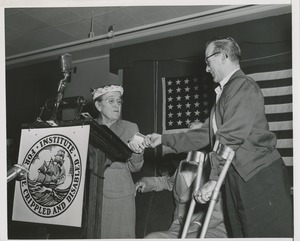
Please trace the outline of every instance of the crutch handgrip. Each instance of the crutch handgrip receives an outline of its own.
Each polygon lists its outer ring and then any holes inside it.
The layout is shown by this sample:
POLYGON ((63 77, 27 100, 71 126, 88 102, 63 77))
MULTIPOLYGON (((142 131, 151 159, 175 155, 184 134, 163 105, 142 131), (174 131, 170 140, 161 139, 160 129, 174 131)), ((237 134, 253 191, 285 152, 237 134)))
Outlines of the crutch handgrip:
POLYGON ((215 187, 213 191, 206 216, 203 225, 200 236, 200 238, 205 238, 206 233, 209 225, 213 210, 218 198, 220 189, 223 182, 226 176, 227 172, 234 157, 235 153, 232 148, 231 148, 227 146, 223 145, 217 141, 214 147, 214 151, 224 159, 226 159, 226 161, 224 166, 221 172, 215 187))
MULTIPOLYGON (((202 176, 202 173, 205 159, 205 154, 201 152, 189 152, 188 155, 187 161, 189 161, 192 157, 194 153, 195 155, 194 159, 195 158, 199 163, 198 164, 198 169, 197 173, 195 186, 194 191, 198 190, 199 189, 202 176)), ((192 195, 191 200, 191 201, 185 223, 182 233, 181 237, 183 240, 186 236, 190 225, 191 219, 193 215, 196 203, 192 195)))

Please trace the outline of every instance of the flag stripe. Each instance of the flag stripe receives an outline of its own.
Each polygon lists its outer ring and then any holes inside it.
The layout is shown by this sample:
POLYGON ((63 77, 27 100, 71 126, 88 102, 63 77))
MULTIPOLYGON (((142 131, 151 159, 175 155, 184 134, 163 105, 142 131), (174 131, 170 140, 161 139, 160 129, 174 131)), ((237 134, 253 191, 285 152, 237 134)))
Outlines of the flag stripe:
POLYGON ((277 79, 261 81, 258 81, 254 78, 253 78, 257 83, 261 89, 268 88, 274 88, 278 87, 291 86, 292 84, 292 80, 291 78, 281 79, 277 79))
POLYGON ((284 121, 280 122, 270 122, 269 124, 269 128, 271 131, 284 130, 292 129, 292 121, 284 121))
POLYGON ((293 136, 293 131, 291 130, 276 130, 278 131, 273 131, 271 132, 275 133, 276 137, 279 139, 292 138, 293 136))
POLYGON ((282 158, 286 166, 293 166, 293 157, 285 157, 283 156, 282 158))
POLYGON ((292 69, 287 69, 283 70, 273 71, 268 72, 264 71, 264 72, 248 74, 248 76, 249 76, 255 80, 255 81, 260 82, 266 80, 280 79, 291 78, 292 76, 292 69))
POLYGON ((272 122, 287 121, 292 119, 292 112, 285 112, 287 113, 283 113, 267 114, 266 115, 268 122, 272 122))
POLYGON ((290 86, 285 86, 283 87, 273 88, 261 89, 264 96, 265 97, 267 97, 277 95, 288 95, 292 94, 292 87, 290 86))
POLYGON ((272 113, 293 112, 293 107, 292 103, 286 103, 288 104, 272 105, 266 105, 265 108, 265 113, 268 114, 272 113))
POLYGON ((293 147, 293 140, 291 139, 278 139, 277 142, 277 146, 278 148, 282 148, 293 147))
POLYGON ((266 97, 264 98, 265 104, 265 105, 274 104, 282 104, 291 103, 292 101, 292 95, 283 95, 281 96, 276 96, 276 98, 273 97, 275 96, 270 97, 266 97))
POLYGON ((292 157, 293 155, 293 149, 291 148, 278 148, 278 150, 282 157, 292 157))

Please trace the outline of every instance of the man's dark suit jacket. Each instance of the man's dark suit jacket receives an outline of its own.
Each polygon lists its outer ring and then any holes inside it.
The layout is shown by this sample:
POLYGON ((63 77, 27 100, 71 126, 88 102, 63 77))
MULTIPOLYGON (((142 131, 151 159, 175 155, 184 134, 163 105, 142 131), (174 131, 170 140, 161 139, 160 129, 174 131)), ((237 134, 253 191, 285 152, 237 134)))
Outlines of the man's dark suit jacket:
MULTIPOLYGON (((203 125, 201 129, 196 129, 185 133, 167 134, 162 134, 162 144, 171 147, 177 152, 185 152, 198 149, 203 148, 209 145, 214 146, 213 140, 218 139, 222 144, 232 148, 235 152, 235 157, 232 163, 234 167, 242 178, 247 181, 257 173, 264 168, 281 157, 276 147, 277 140, 275 134, 269 131, 268 123, 265 114, 264 97, 259 87, 255 81, 244 74, 242 70, 237 70, 231 77, 224 87, 220 98, 212 110, 211 116, 203 125), (215 135, 213 134, 212 123, 211 123, 214 110, 218 129, 215 135)), ((212 168, 210 176, 210 180, 217 180, 223 166, 224 160, 214 152, 210 152, 210 157, 212 168)))

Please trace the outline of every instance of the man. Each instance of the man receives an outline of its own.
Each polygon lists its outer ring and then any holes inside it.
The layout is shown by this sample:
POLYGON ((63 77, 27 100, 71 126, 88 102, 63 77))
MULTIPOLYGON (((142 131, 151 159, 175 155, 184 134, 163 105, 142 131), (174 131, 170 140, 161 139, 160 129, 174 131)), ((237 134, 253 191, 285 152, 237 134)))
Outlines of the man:
MULTIPOLYGON (((213 81, 221 85, 215 89, 217 96, 217 101, 211 112, 210 117, 199 130, 193 130, 186 133, 160 135, 155 133, 148 135, 145 141, 145 146, 155 147, 160 144, 168 146, 179 152, 195 150, 202 148, 210 144, 212 148, 217 140, 222 147, 229 147, 235 151, 235 157, 228 171, 225 182, 225 190, 226 204, 233 237, 293 237, 292 206, 286 169, 279 153, 276 148, 276 136, 269 131, 264 109, 264 99, 261 91, 254 80, 246 76, 240 68, 241 51, 236 41, 230 38, 218 38, 207 42, 205 54, 206 70, 212 75, 213 81)), ((195 196, 196 202, 205 203, 209 201, 217 180, 225 161, 216 152, 212 151, 210 157, 212 167, 209 181, 200 188, 195 196)))

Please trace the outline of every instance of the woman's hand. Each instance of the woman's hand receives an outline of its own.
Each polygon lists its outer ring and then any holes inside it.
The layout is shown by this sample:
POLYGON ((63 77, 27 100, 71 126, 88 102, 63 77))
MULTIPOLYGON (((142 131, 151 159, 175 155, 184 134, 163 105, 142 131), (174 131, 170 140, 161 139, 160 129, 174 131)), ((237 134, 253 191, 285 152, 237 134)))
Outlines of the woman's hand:
POLYGON ((138 154, 140 154, 144 151, 145 147, 143 144, 144 143, 138 143, 133 141, 129 141, 127 144, 130 149, 134 152, 138 154))

